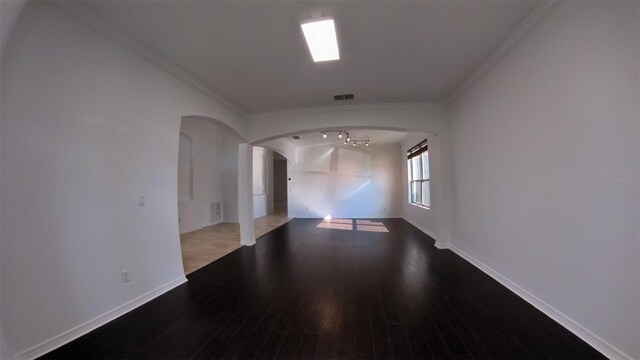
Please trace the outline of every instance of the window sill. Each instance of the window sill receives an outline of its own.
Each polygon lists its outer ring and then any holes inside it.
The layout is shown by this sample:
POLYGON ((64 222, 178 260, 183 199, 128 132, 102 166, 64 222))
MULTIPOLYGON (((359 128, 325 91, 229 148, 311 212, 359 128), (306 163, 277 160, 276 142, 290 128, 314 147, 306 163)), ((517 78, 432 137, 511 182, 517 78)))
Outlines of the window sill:
POLYGON ((421 204, 415 203, 410 202, 409 204, 417 207, 425 209, 430 210, 431 207, 430 206, 426 206, 421 204))

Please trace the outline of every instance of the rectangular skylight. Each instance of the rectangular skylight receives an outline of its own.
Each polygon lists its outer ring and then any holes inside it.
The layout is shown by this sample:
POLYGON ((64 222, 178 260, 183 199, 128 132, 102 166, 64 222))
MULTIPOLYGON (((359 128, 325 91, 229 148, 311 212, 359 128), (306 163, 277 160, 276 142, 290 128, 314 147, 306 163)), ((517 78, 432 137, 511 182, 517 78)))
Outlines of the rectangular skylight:
POLYGON ((340 59, 334 23, 333 19, 324 18, 320 20, 308 22, 301 24, 302 29, 314 62, 319 62, 323 61, 336 60, 340 59))

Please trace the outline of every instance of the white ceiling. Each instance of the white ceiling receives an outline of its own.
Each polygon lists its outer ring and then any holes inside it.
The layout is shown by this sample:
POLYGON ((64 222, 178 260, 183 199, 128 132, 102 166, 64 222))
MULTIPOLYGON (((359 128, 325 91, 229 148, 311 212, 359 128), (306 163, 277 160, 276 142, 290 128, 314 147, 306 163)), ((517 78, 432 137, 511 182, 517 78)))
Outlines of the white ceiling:
MULTIPOLYGON (((402 132, 382 130, 356 129, 354 130, 344 129, 348 131, 352 139, 362 140, 366 139, 370 139, 370 146, 385 144, 395 144, 399 143, 407 136, 408 132, 402 132)), ((321 132, 317 132, 298 134, 300 139, 296 140, 291 137, 286 137, 295 146, 301 147, 323 145, 341 145, 346 138, 344 134, 342 139, 338 138, 338 132, 331 132, 327 133, 327 139, 323 138, 321 132)))
POLYGON ((81 0, 83 5, 251 113, 352 103, 417 102, 442 101, 526 18, 539 1, 353 1, 149 1, 97 1, 81 0), (331 16, 335 19, 341 58, 337 61, 313 63, 298 23, 313 16, 331 16), (333 94, 355 93, 356 101, 334 102, 333 94))

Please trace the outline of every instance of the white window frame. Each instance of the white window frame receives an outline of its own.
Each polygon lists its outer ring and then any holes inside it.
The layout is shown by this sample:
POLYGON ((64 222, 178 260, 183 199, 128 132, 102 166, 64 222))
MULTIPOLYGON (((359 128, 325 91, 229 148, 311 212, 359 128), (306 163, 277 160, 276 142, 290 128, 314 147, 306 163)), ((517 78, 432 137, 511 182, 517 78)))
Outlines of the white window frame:
POLYGON ((426 173, 429 175, 425 179, 423 168, 424 161, 423 157, 426 157, 426 164, 430 167, 428 148, 426 139, 410 149, 407 153, 408 161, 407 159, 408 179, 408 200, 411 205, 429 209, 431 206, 430 170, 426 173), (413 159, 418 157, 419 159, 418 163, 420 168, 417 172, 418 174, 418 178, 413 178, 414 171, 413 170, 413 159), (427 187, 429 190, 429 195, 425 202, 423 198, 422 190, 425 182, 427 183, 427 187), (414 195, 414 184, 417 183, 420 190, 419 198, 416 202, 414 199, 419 197, 414 195))

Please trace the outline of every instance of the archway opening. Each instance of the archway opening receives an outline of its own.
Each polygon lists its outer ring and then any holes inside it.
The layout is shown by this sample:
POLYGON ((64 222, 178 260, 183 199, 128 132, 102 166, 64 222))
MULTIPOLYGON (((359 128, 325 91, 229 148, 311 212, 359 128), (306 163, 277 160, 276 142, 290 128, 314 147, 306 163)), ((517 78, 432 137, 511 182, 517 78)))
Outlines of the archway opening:
POLYGON ((238 144, 242 141, 236 132, 227 126, 213 119, 197 116, 186 116, 181 119, 178 153, 178 174, 177 185, 178 219, 181 251, 185 274, 189 274, 201 268, 240 247, 238 204, 238 144))
POLYGON ((288 216, 292 217, 321 219, 326 222, 338 222, 342 219, 366 219, 403 217, 406 211, 408 195, 408 179, 406 150, 417 135, 423 141, 429 134, 393 128, 339 127, 331 127, 312 130, 291 134, 259 143, 288 155, 287 194, 287 204, 288 216))

